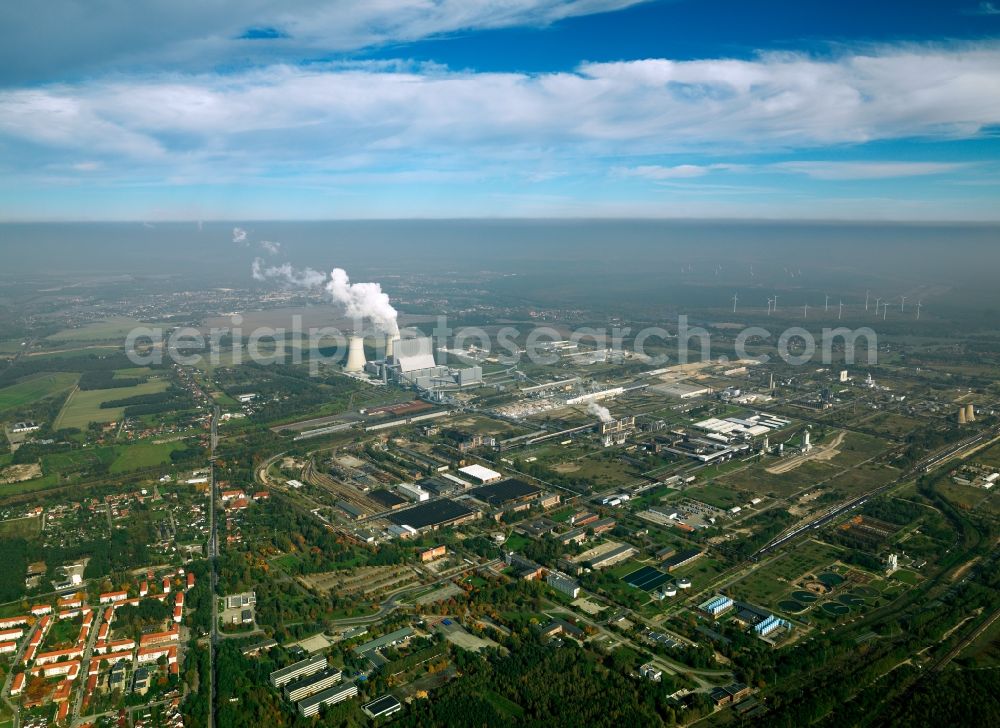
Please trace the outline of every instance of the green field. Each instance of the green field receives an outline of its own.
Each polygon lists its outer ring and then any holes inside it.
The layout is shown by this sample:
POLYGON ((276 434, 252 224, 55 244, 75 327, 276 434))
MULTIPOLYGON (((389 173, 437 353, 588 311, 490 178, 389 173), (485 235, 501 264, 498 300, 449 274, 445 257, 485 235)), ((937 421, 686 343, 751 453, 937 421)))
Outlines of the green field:
POLYGON ((142 468, 146 468, 169 463, 171 453, 185 447, 185 443, 181 441, 174 441, 166 443, 137 443, 124 446, 115 446, 117 456, 110 468, 111 474, 116 474, 142 468))
POLYGON ((103 409, 99 406, 103 402, 143 395, 164 392, 169 384, 163 380, 151 380, 134 387, 84 391, 75 390, 66 402, 55 423, 55 429, 72 427, 85 429, 90 422, 110 422, 119 420, 125 409, 120 407, 103 409))
POLYGON ((792 582, 809 573, 815 575, 836 560, 840 550, 825 543, 810 540, 791 550, 783 552, 766 564, 732 586, 732 593, 742 599, 765 606, 774 606, 776 602, 794 589, 792 582))
POLYGON ((0 539, 15 538, 25 538, 30 539, 38 536, 41 530, 41 518, 36 517, 34 518, 22 518, 0 521, 0 539))
POLYGON ((79 375, 71 373, 56 372, 48 374, 42 374, 24 379, 10 386, 0 389, 0 411, 28 404, 70 389, 76 382, 79 375))
POLYGON ((102 322, 91 324, 78 328, 65 329, 47 337, 47 340, 55 342, 98 342, 116 340, 124 340, 130 331, 136 327, 142 325, 137 319, 122 317, 116 317, 102 322))

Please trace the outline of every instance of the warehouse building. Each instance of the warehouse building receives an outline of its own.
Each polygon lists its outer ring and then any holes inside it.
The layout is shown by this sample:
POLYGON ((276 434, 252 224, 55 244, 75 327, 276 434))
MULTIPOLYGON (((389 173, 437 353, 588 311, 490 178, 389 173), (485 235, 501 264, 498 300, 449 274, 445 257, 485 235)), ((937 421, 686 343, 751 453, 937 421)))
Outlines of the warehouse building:
POLYGON ((409 628, 403 628, 360 645, 356 646, 353 651, 360 657, 371 651, 398 644, 406 640, 414 634, 413 630, 409 628))
POLYGON ((541 488, 517 479, 508 479, 495 483, 475 488, 470 491, 471 495, 477 499, 494 507, 500 507, 515 503, 524 503, 543 493, 541 488))
POLYGON ((662 564, 663 568, 670 572, 689 564, 693 562, 704 555, 704 551, 696 549, 689 549, 681 552, 665 560, 662 564))
POLYGON ((373 719, 394 714, 402 709, 402 705, 398 699, 391 695, 384 695, 362 706, 363 711, 373 719))
POLYGON ((341 702, 358 694, 357 686, 353 682, 330 688, 307 698, 298 703, 299 714, 303 717, 309 717, 317 714, 321 708, 341 702))
POLYGON ((454 501, 446 499, 440 499, 388 514, 385 519, 398 526, 407 526, 416 530, 431 529, 462 524, 478 518, 478 513, 454 501))
POLYGON ((305 659, 271 673, 269 678, 273 687, 280 688, 296 679, 314 674, 326 668, 327 666, 327 658, 321 654, 313 657, 305 659))

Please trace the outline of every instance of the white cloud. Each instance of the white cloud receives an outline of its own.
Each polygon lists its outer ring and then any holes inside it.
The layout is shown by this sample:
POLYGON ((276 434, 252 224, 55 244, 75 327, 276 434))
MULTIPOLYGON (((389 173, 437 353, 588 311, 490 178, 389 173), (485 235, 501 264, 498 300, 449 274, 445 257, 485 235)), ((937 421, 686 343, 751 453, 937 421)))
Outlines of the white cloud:
POLYGON ((674 166, 644 165, 614 170, 621 176, 643 178, 653 180, 668 180, 701 177, 713 171, 734 169, 734 165, 718 164, 703 165, 683 164, 674 166))
MULTIPOLYGON (((517 165, 542 159, 710 151, 762 152, 910 137, 967 138, 1000 121, 1000 43, 944 48, 895 47, 824 60, 796 54, 767 55, 751 61, 719 60, 685 61, 653 60, 583 65, 577 72, 540 74, 454 72, 438 69, 354 65, 304 68, 278 65, 230 75, 206 74, 149 78, 111 78, 25 90, 0 91, 0 136, 50 147, 160 165, 182 179, 188 166, 196 176, 209 166, 217 173, 267 174, 274 163, 325 171, 322 160, 361 159, 355 171, 379 172, 379 165, 433 159, 425 168, 447 169, 440 159, 499 160, 517 165)), ((691 176, 704 172, 692 164, 663 171, 648 169, 646 175, 691 176)), ((447 170, 452 173, 468 170, 472 164, 447 170)))
POLYGON ((157 68, 202 69, 237 59, 257 63, 290 60, 393 43, 413 41, 461 31, 526 26, 545 26, 563 19, 617 10, 645 0, 392 0, 285 0, 279 4, 265 0, 137 0, 115 3, 101 13, 76 0, 48 0, 44 13, 27 3, 0 3, 0 27, 4 30, 0 51, 0 83, 59 78, 68 73, 92 73, 108 66, 116 68, 146 65, 157 68), (277 31, 273 40, 258 40, 241 38, 251 28, 277 31))
POLYGON ((820 161, 783 162, 768 166, 771 169, 804 174, 810 177, 821 180, 855 180, 896 178, 943 174, 966 168, 970 165, 959 163, 911 162, 842 162, 820 161))

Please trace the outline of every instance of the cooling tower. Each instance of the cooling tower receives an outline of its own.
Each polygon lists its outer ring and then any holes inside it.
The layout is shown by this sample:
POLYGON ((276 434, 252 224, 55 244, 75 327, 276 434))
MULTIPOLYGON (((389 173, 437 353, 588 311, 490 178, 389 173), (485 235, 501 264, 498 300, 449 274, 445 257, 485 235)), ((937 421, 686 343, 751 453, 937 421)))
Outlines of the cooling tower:
POLYGON ((975 421, 975 413, 973 404, 967 404, 965 408, 965 414, 967 422, 971 422, 975 421))
POLYGON ((349 341, 349 345, 347 361, 344 368, 345 372, 362 372, 366 363, 364 349, 364 341, 362 336, 352 336, 349 341))
POLYGON ((394 353, 394 342, 398 337, 391 334, 386 334, 385 341, 385 350, 384 357, 387 362, 393 357, 394 353))
POLYGON ((966 412, 965 408, 960 408, 958 412, 958 424, 966 424, 967 422, 966 412))

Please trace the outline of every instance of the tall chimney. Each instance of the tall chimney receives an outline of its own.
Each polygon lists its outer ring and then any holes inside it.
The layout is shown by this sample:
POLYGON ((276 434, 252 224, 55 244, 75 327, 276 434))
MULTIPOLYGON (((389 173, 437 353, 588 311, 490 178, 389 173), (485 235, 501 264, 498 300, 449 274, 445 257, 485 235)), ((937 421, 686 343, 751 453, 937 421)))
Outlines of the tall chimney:
POLYGON ((347 361, 344 368, 344 372, 362 372, 366 363, 364 349, 364 341, 362 336, 354 336, 350 337, 347 361))

